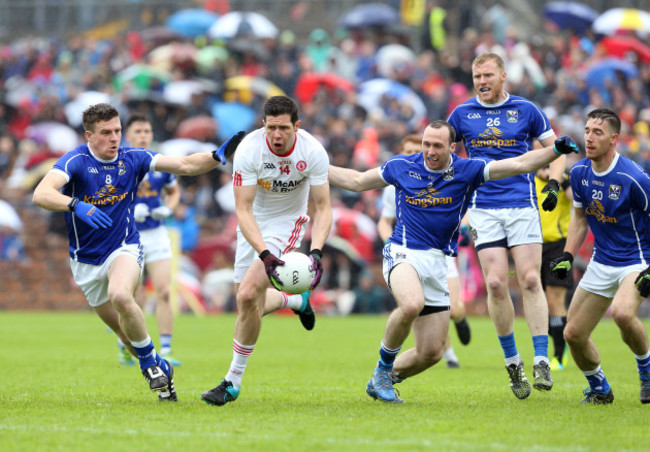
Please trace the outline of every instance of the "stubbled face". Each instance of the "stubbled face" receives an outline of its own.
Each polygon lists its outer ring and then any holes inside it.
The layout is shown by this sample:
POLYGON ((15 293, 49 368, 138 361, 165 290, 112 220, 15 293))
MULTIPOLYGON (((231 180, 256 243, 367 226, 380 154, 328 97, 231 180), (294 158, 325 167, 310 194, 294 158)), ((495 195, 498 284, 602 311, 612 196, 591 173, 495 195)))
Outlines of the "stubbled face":
POLYGON ((148 121, 136 121, 131 124, 126 131, 126 138, 132 147, 139 147, 149 149, 153 140, 153 133, 151 125, 148 121))
POLYGON ((94 132, 86 131, 85 135, 91 149, 95 156, 103 160, 113 160, 117 155, 122 135, 122 128, 119 115, 107 121, 100 121, 95 124, 94 132))
POLYGON ((425 165, 432 170, 442 170, 448 168, 450 161, 450 154, 455 150, 455 143, 450 143, 449 131, 446 127, 438 128, 427 127, 424 132, 423 137, 422 148, 425 165))
POLYGON ((472 69, 474 89, 479 98, 483 103, 490 104, 495 104, 505 99, 505 93, 503 87, 506 77, 505 71, 501 70, 494 60, 488 60, 481 64, 474 65, 472 69))
POLYGON ((294 125, 291 121, 291 118, 289 114, 283 114, 278 116, 267 116, 264 122, 265 134, 268 141, 269 145, 274 153, 280 155, 284 155, 290 151, 295 141, 296 134, 300 125, 300 121, 297 121, 294 125))
POLYGON ((610 152, 613 152, 619 135, 610 130, 608 123, 599 118, 591 118, 586 121, 584 139, 585 139, 586 157, 592 160, 598 160, 610 152))
POLYGON ((422 151, 422 147, 421 144, 410 141, 409 141, 405 143, 404 143, 401 150, 400 154, 408 156, 411 155, 418 153, 422 151))

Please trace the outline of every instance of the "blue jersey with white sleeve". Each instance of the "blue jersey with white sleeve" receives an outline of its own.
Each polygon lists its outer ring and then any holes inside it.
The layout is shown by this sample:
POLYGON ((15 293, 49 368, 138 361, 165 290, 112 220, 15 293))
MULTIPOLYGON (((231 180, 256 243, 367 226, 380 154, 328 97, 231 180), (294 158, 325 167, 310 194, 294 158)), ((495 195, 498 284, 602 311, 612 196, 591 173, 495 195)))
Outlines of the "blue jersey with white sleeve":
MULTIPOLYGON (((176 175, 169 173, 165 173, 157 171, 148 171, 144 178, 138 187, 135 204, 142 203, 147 205, 150 211, 163 205, 161 197, 165 188, 170 188, 176 185, 176 175)), ((137 228, 141 231, 156 228, 163 224, 163 220, 157 220, 148 215, 144 222, 137 223, 137 228)))
POLYGON ((396 217, 397 221, 390 241, 411 249, 425 250, 434 248, 442 251, 448 255, 456 255, 459 224, 466 211, 470 198, 475 190, 486 180, 487 174, 486 163, 482 161, 465 159, 451 153, 451 163, 446 170, 432 170, 425 166, 423 152, 409 156, 397 155, 386 161, 379 169, 380 175, 385 182, 395 187, 396 217))
POLYGON ((593 261, 610 266, 618 267, 639 264, 649 265, 650 259, 650 208, 649 204, 650 182, 650 175, 629 158, 617 153, 610 167, 602 173, 598 173, 593 170, 591 160, 585 158, 574 165, 571 170, 570 178, 574 199, 574 206, 583 209, 590 228, 595 238, 592 256, 593 261))
MULTIPOLYGON (((490 161, 516 157, 525 153, 532 149, 533 139, 542 139, 553 136, 554 132, 546 115, 536 105, 524 98, 508 94, 506 100, 498 104, 486 104, 474 97, 455 108, 447 120, 456 129, 457 141, 462 140, 469 158, 490 161)), ((487 209, 525 207, 537 207, 534 173, 530 173, 487 182, 477 190, 469 207, 487 209)))
POLYGON ((111 161, 101 160, 92 154, 87 144, 83 144, 62 156, 55 164, 52 170, 63 175, 67 181, 63 188, 63 193, 95 206, 111 217, 113 223, 111 227, 103 229, 94 229, 82 221, 78 220, 73 212, 66 212, 65 216, 68 229, 70 258, 80 262, 95 265, 101 265, 111 253, 125 244, 139 244, 139 235, 135 227, 133 208, 138 185, 148 171, 154 169, 155 162, 154 153, 138 148, 120 147, 117 156, 111 161))

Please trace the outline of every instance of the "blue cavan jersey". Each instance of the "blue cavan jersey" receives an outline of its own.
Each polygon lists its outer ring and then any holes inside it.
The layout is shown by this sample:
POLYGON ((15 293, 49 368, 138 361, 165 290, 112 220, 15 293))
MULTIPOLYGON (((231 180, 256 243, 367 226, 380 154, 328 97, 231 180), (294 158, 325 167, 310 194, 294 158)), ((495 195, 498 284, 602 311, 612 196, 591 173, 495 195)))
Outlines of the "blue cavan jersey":
POLYGON ((595 239, 592 258, 595 262, 616 267, 642 263, 647 266, 650 259, 650 209, 649 205, 650 179, 649 174, 628 158, 617 153, 609 169, 602 173, 596 173, 592 168, 592 162, 586 158, 576 163, 571 170, 570 177, 575 207, 582 207, 595 239))
POLYGON ((424 250, 433 248, 438 249, 449 255, 456 255, 459 224, 466 211, 470 199, 476 188, 484 182, 486 177, 486 163, 479 160, 465 159, 452 154, 450 166, 444 170, 433 171, 425 166, 423 152, 409 156, 398 155, 385 162, 379 169, 380 175, 386 183, 395 186, 396 217, 397 221, 390 241, 412 249, 424 250))
MULTIPOLYGON (((154 171, 148 171, 143 180, 138 187, 136 197, 135 203, 143 203, 148 205, 150 211, 163 205, 161 197, 165 188, 176 186, 176 176, 173 174, 154 171)), ((137 223, 137 228, 141 231, 155 228, 163 224, 163 220, 156 220, 149 215, 143 223, 137 223)))
MULTIPOLYGON (((447 120, 456 130, 456 141, 463 141, 469 158, 490 161, 516 157, 531 150, 533 139, 544 139, 554 134, 547 117, 540 109, 531 102, 519 96, 508 95, 507 99, 499 104, 484 104, 474 97, 454 109, 447 120)), ((524 207, 537 207, 534 173, 530 173, 487 182, 476 191, 470 206, 484 209, 524 207)))
POLYGON ((91 153, 86 143, 62 156, 55 164, 53 170, 63 175, 68 182, 63 188, 64 194, 94 205, 113 219, 112 227, 95 230, 79 219, 71 212, 65 212, 66 223, 68 228, 70 257, 80 262, 95 265, 101 265, 111 253, 124 244, 136 244, 140 242, 133 215, 133 207, 138 185, 145 175, 155 164, 154 153, 138 148, 120 147, 116 158, 111 161, 100 160, 91 153))

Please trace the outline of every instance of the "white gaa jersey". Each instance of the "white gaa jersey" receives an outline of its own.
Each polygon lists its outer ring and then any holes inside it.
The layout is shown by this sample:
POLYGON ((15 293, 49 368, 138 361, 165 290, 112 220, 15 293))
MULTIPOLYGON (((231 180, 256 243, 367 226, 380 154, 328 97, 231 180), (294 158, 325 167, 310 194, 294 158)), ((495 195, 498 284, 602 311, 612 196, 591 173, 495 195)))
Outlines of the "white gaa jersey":
POLYGON ((258 222, 275 217, 295 217, 306 215, 310 185, 322 185, 327 183, 329 164, 328 155, 320 142, 306 131, 298 130, 294 147, 286 154, 281 156, 273 153, 267 142, 263 127, 248 134, 239 145, 235 154, 233 168, 233 186, 257 185, 257 192, 253 206, 253 214, 258 222))

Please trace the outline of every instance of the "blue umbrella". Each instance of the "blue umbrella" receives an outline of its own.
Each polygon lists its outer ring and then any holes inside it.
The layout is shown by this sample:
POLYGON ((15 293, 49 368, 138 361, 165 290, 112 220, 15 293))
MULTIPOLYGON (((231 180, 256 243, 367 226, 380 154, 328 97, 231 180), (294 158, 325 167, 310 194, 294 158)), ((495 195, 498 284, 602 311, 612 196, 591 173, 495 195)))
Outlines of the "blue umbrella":
POLYGON ((400 23, 400 17, 398 11, 389 5, 377 3, 364 3, 356 6, 347 11, 341 18, 338 25, 343 28, 365 28, 375 26, 385 26, 393 24, 400 23))
POLYGON ((547 4, 544 9, 545 17, 556 24, 562 29, 572 29, 580 34, 584 34, 585 30, 589 29, 596 18, 598 17, 599 13, 587 5, 578 2, 568 1, 555 1, 547 4))
POLYGON ((614 58, 606 58, 595 64, 588 69, 585 80, 588 86, 591 86, 599 88, 605 88, 608 80, 615 83, 617 79, 618 73, 622 73, 626 78, 634 78, 639 76, 639 71, 635 65, 625 60, 614 58))
POLYGON ((254 126, 257 115, 254 109, 249 106, 236 102, 218 102, 213 105, 212 110, 212 114, 218 123, 218 131, 217 135, 220 140, 224 141, 236 133, 241 130, 247 131, 254 126))
POLYGON ((166 27, 174 31, 180 35, 187 38, 194 38, 198 36, 206 34, 209 28, 215 23, 218 18, 216 14, 206 10, 193 8, 191 9, 185 9, 178 11, 170 16, 165 23, 166 27))

